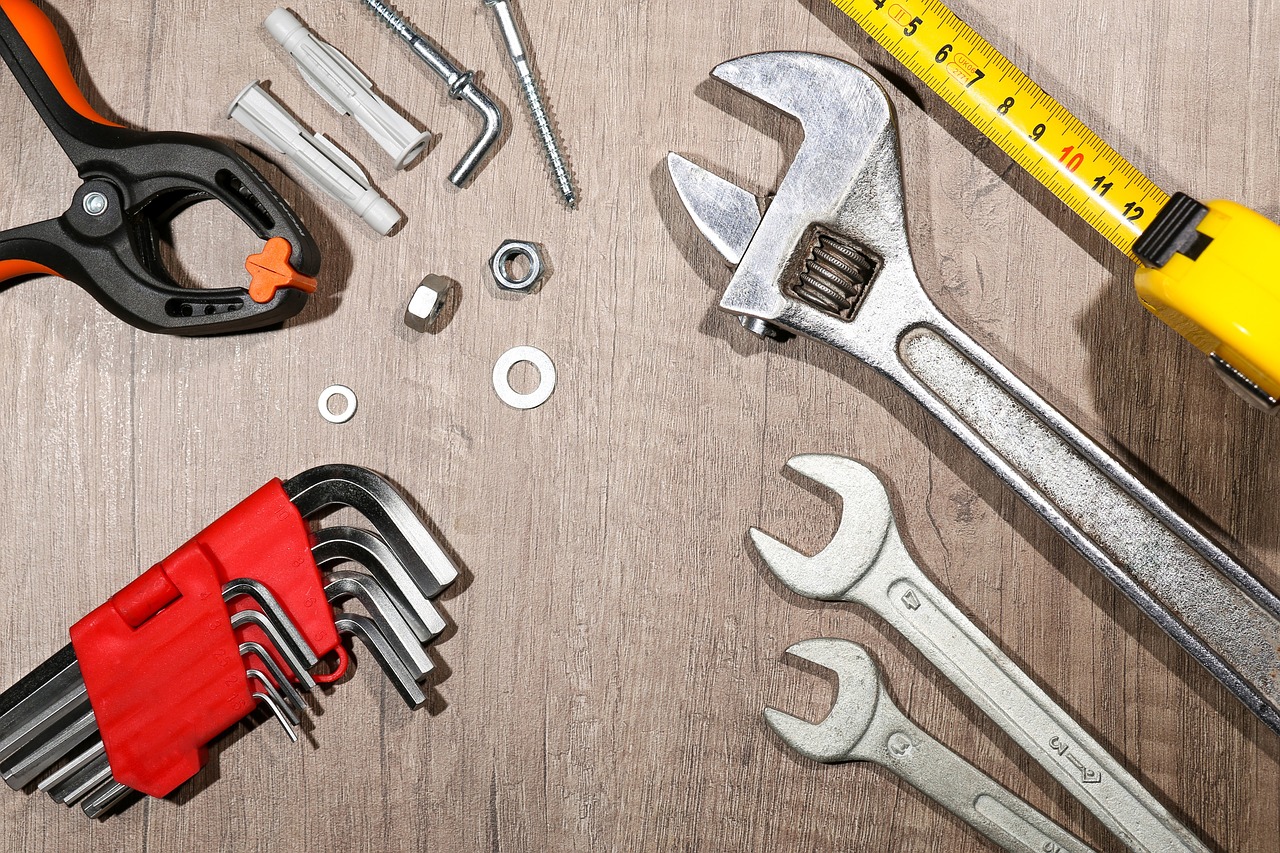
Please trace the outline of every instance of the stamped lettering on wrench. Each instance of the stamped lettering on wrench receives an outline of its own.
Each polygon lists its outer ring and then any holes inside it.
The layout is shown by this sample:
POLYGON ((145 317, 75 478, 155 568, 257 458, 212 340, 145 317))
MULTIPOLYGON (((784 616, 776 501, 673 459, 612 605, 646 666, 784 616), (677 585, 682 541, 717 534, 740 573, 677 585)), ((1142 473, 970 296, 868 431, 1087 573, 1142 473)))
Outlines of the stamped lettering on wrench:
POLYGON ((914 748, 914 744, 908 736, 900 732, 895 732, 890 737, 887 743, 890 753, 897 758, 904 758, 910 755, 914 748))
POLYGON ((1099 771, 1090 767, 1070 751, 1070 746, 1057 735, 1050 739, 1050 747, 1074 766, 1079 773, 1082 782, 1086 784, 1094 784, 1101 781, 1102 775, 1099 771))

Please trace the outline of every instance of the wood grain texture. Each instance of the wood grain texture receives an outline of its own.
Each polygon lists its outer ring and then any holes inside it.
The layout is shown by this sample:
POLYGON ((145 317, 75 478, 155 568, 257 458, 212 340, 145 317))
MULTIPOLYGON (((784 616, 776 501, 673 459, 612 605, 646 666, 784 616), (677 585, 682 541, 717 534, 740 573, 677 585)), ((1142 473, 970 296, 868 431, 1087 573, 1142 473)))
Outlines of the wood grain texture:
MULTIPOLYGON (((74 286, 41 278, 0 295, 0 364, 6 364, 0 490, 7 498, 0 576, 10 593, 0 618, 0 682, 10 683, 64 643, 66 626, 266 480, 327 461, 350 461, 385 472, 412 494, 467 568, 441 605, 458 629, 432 649, 441 671, 429 710, 409 713, 372 663, 323 696, 306 743, 294 747, 270 724, 231 732, 196 782, 100 824, 38 796, 0 796, 0 851, 217 850, 519 851, 986 850, 983 839, 879 768, 817 766, 792 756, 759 718, 765 704, 821 717, 831 685, 780 660, 790 643, 820 634, 851 638, 872 649, 899 704, 926 729, 1101 850, 1119 850, 1113 838, 901 639, 863 611, 805 602, 778 586, 744 538, 751 524, 814 550, 833 532, 837 510, 780 476, 783 462, 798 451, 836 452, 863 460, 888 481, 903 532, 925 571, 1217 850, 1272 852, 1280 819, 1280 742, 917 407, 864 368, 812 343, 763 344, 714 308, 728 272, 683 215, 661 162, 673 148, 763 194, 775 187, 799 138, 794 127, 708 80, 716 62, 778 47, 826 52, 888 73, 901 124, 913 246, 922 281, 942 308, 1052 401, 1172 494, 1274 588, 1280 587, 1279 424, 1235 401, 1191 348, 1137 305, 1125 261, 822 0, 747 0, 701 4, 524 0, 519 7, 581 190, 577 213, 558 205, 489 14, 478 1, 404 4, 407 17, 483 78, 509 112, 510 131, 498 156, 464 192, 444 181, 478 126, 354 0, 297 0, 292 9, 363 68, 405 112, 442 135, 436 148, 405 174, 313 94, 260 26, 272 3, 58 2, 56 19, 94 106, 134 126, 207 132, 261 150, 224 112, 243 85, 260 78, 313 129, 334 136, 408 217, 400 233, 379 239, 347 212, 253 155, 317 234, 326 257, 320 295, 282 331, 209 341, 145 335, 110 317, 74 286), (556 360, 560 387, 543 408, 517 413, 494 398, 488 374, 499 353, 534 343, 556 360), (543 242, 553 273, 537 296, 499 295, 485 273, 487 256, 508 236, 543 242), (462 283, 457 316, 440 334, 419 336, 399 321, 412 286, 428 272, 462 283), (339 381, 359 393, 359 414, 343 427, 323 423, 314 408, 320 389, 339 381)), ((1247 0, 955 1, 954 9, 1165 188, 1242 201, 1274 218, 1280 214, 1280 26, 1268 5, 1247 0)), ((4 227, 59 214, 77 182, 13 80, 1 74, 4 227)), ((178 263, 197 282, 237 281, 253 240, 228 214, 196 208, 177 223, 178 263)))

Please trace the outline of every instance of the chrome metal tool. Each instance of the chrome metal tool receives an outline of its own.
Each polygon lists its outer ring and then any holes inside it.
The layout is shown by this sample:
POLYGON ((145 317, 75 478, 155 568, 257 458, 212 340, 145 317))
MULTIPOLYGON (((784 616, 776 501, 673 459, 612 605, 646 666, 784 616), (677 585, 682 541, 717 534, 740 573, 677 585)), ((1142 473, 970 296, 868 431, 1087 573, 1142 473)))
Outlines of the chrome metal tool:
MULTIPOLYGON (((458 575, 452 561, 395 487, 374 472, 354 466, 332 465, 309 470, 280 485, 289 501, 306 520, 341 506, 363 513, 378 533, 345 526, 324 528, 310 535, 312 559, 322 572, 323 590, 333 606, 347 599, 358 601, 370 615, 335 613, 333 622, 340 633, 360 636, 408 704, 417 707, 427 699, 419 683, 433 670, 433 663, 423 647, 446 629, 445 619, 430 600, 458 575), (353 563, 368 571, 333 570, 341 563, 353 563)), ((0 776, 15 789, 39 780, 39 788, 69 806, 78 803, 89 817, 104 817, 138 793, 112 778, 97 724, 73 646, 67 646, 0 696, 0 776)), ((308 709, 292 681, 309 690, 317 681, 308 671, 318 658, 275 594, 260 580, 243 576, 222 584, 222 597, 228 604, 247 597, 259 609, 238 611, 228 616, 233 630, 251 625, 262 631, 267 642, 242 641, 238 648, 256 699, 278 718, 290 736, 308 709), (285 660, 288 673, 276 661, 285 660)))
POLYGON ((676 188, 698 228, 736 270, 719 304, 755 333, 772 338, 803 334, 864 361, 918 400, 1053 527, 1271 728, 1280 734, 1280 600, 1241 565, 943 315, 924 292, 915 271, 908 241, 896 123, 886 92, 867 74, 839 60, 809 53, 781 52, 742 57, 716 67, 713 76, 802 122, 805 139, 764 215, 754 195, 672 153, 667 161, 676 188))
POLYGON ((524 97, 554 180, 563 199, 571 209, 576 208, 577 198, 569 170, 564 160, 552 121, 548 114, 538 83, 530 63, 528 53, 513 9, 509 0, 483 0, 484 4, 494 11, 503 40, 516 72, 518 85, 524 97))
POLYGON ((501 135, 503 123, 501 112, 489 96, 475 83, 475 71, 463 71, 452 62, 438 45, 419 32, 400 15, 387 0, 360 0, 438 76, 445 82, 450 97, 456 100, 464 100, 480 114, 484 125, 480 135, 449 175, 449 181, 459 187, 465 186, 501 135))
MULTIPOLYGON (((56 676, 29 690, 21 681, 3 695, 24 695, 24 700, 0 714, 0 741, 6 745, 5 757, 0 758, 0 775, 12 789, 20 789, 40 778, 38 789, 48 793, 55 801, 70 806, 86 799, 85 812, 91 817, 101 816, 124 800, 130 789, 112 780, 105 751, 70 644, 45 663, 58 671, 56 676), (39 719, 28 708, 75 708, 76 712, 46 715, 43 727, 33 727, 29 721, 39 719), (64 766, 46 775, 58 762, 70 758, 64 766)), ((316 685, 304 667, 317 662, 291 621, 269 590, 246 578, 227 583, 223 593, 225 601, 248 595, 264 609, 240 611, 232 617, 235 628, 251 623, 265 632, 305 690, 316 685)), ((254 654, 264 663, 270 676, 249 669, 259 687, 255 693, 281 721, 290 737, 297 741, 290 725, 297 718, 292 709, 305 710, 300 696, 265 648, 252 641, 240 645, 241 655, 254 654)))
POLYGON ((987 715, 1132 850, 1159 853, 1208 850, 1160 802, 938 589, 913 561, 899 535, 888 494, 880 480, 862 464, 837 456, 809 454, 792 458, 787 464, 792 470, 838 494, 844 506, 836 536, 820 553, 808 558, 754 527, 750 536, 770 569, 789 589, 808 598, 863 604, 892 625, 987 715))
POLYGON ((812 760, 824 763, 868 761, 880 764, 956 815, 1003 849, 1017 853, 1065 853, 1092 849, 915 725, 890 699, 874 662, 862 647, 846 640, 823 638, 792 644, 787 653, 836 672, 839 682, 837 698, 829 715, 821 723, 811 723, 771 708, 764 711, 766 722, 793 749, 812 760))

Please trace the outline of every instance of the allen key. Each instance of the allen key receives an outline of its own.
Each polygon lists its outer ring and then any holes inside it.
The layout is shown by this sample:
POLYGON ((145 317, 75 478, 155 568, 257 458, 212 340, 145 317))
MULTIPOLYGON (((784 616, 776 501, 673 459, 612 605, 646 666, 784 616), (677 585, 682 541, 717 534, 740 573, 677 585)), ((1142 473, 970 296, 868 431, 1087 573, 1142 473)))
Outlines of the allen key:
POLYGON ((8 785, 15 790, 23 788, 67 755, 75 748, 97 732, 97 723, 92 709, 86 705, 84 712, 44 740, 35 743, 25 752, 16 757, 14 763, 3 770, 3 778, 8 785))
POLYGON ((286 701, 300 712, 306 709, 303 698, 283 671, 268 650, 258 643, 254 642, 242 642, 239 647, 239 651, 242 658, 250 654, 256 655, 272 678, 286 701))
POLYGON ((374 534, 359 528, 337 526, 320 529, 315 535, 312 555, 321 570, 348 561, 356 563, 367 570, 379 583, 391 598, 420 641, 427 642, 442 632, 446 626, 444 619, 427 597, 429 591, 438 589, 438 584, 420 565, 412 566, 402 564, 384 541, 374 534))
MULTIPOLYGON (((294 709, 285 700, 266 674, 256 669, 248 669, 245 674, 251 679, 258 682, 266 696, 273 703, 272 708, 291 738, 296 744, 297 738, 293 729, 301 725, 301 719, 294 709)), ((256 691, 253 695, 259 695, 256 691)))
POLYGON ((99 737, 95 737, 91 745, 69 761, 57 771, 49 775, 38 784, 37 790, 47 792, 59 787, 82 770, 99 755, 105 754, 105 745, 99 737))
POLYGON ((88 818, 104 818, 110 813, 131 793, 136 793, 130 788, 112 778, 97 788, 86 797, 82 804, 82 810, 88 818))
POLYGON ((335 621, 339 633, 353 635, 360 638, 368 650, 374 655, 383 671, 409 707, 415 709, 425 703, 426 696, 398 653, 390 644, 385 636, 372 620, 359 614, 341 613, 335 621))
POLYGON ((335 571, 328 575, 324 588, 327 600, 334 605, 349 598, 354 598, 363 605, 382 634, 395 649, 415 681, 420 681, 433 669, 433 665, 422 646, 388 595, 371 576, 352 571, 335 571))
MULTIPOLYGON (((280 635, 299 659, 304 660, 308 667, 316 665, 318 660, 296 626, 267 587, 256 580, 240 578, 229 581, 223 588, 222 594, 224 601, 228 604, 238 597, 249 597, 257 603, 263 612, 278 629, 280 635)), ((283 652, 282 644, 273 639, 277 646, 283 652)))
POLYGON ((245 610, 231 614, 230 622, 233 629, 238 629, 250 625, 259 627, 280 653, 306 691, 316 688, 316 683, 308 669, 319 661, 308 647, 302 656, 286 639, 281 629, 271 618, 256 610, 245 610))
POLYGON ((345 506, 356 510, 367 518, 398 560, 417 577, 419 569, 434 580, 422 593, 431 598, 457 577, 457 568, 406 501, 390 483, 373 471, 352 465, 335 464, 315 467, 283 482, 285 493, 303 517, 309 519, 332 507, 345 506))
POLYGON ((298 743, 298 736, 290 722, 290 716, 286 714, 283 701, 280 701, 279 695, 274 689, 267 686, 265 682, 259 680, 265 691, 256 691, 252 693, 253 697, 259 700, 260 704, 266 704, 275 717, 280 723, 293 743, 298 743))

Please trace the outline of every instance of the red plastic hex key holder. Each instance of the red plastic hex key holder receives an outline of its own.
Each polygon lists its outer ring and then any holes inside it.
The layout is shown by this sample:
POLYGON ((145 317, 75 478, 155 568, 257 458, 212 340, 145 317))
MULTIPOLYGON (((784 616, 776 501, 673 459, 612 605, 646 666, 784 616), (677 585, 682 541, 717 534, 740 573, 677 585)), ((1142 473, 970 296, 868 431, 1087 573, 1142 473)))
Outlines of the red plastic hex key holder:
MULTIPOLYGON (((70 628, 71 639, 115 780, 148 795, 162 798, 196 774, 207 761, 207 743, 256 708, 229 614, 252 606, 245 600, 224 604, 221 588, 231 580, 250 577, 269 588, 317 656, 323 657, 340 646, 331 608, 325 599, 319 570, 311 555, 309 529, 277 478, 264 486, 70 628)), ((263 642, 262 636, 245 637, 263 642)))

